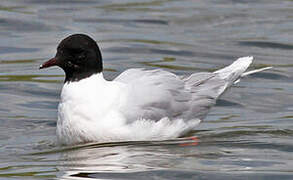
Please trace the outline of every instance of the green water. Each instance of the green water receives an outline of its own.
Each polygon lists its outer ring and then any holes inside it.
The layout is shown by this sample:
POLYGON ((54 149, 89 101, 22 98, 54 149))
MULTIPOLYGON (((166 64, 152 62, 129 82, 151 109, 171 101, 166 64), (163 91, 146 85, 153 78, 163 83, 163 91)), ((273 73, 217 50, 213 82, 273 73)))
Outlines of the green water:
POLYGON ((293 86, 292 73, 293 25, 292 20, 293 2, 284 0, 279 1, 267 0, 253 1, 225 0, 220 2, 209 0, 201 1, 185 0, 181 1, 169 0, 126 0, 100 1, 82 0, 65 1, 5 0, 0 2, 0 175, 0 179, 293 179, 293 142, 293 86), (255 60, 252 68, 274 66, 272 70, 246 77, 222 97, 206 118, 189 136, 197 136, 197 142, 184 138, 160 142, 116 142, 100 144, 96 143, 69 147, 60 147, 56 145, 55 130, 59 97, 64 78, 63 72, 57 68, 41 71, 38 68, 41 63, 55 55, 56 47, 61 39, 73 33, 85 33, 95 38, 99 44, 103 54, 106 79, 112 79, 126 69, 135 67, 152 68, 161 68, 182 75, 203 71, 213 71, 231 63, 237 57, 253 55, 255 60))

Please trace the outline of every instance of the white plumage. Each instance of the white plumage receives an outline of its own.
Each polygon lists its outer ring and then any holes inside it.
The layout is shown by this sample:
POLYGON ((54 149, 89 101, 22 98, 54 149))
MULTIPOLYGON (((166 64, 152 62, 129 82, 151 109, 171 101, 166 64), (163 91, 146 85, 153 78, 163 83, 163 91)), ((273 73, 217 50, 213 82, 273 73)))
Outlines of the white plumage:
POLYGON ((178 137, 195 128, 198 124, 206 115, 210 107, 214 105, 218 97, 229 87, 241 77, 252 62, 253 57, 244 57, 239 59, 229 66, 223 69, 211 73, 207 72, 195 73, 187 77, 181 77, 169 72, 162 70, 129 69, 121 74, 112 81, 105 80, 102 73, 95 74, 89 77, 76 82, 66 82, 62 90, 61 99, 58 110, 57 136, 60 143, 65 144, 72 144, 95 141, 100 142, 138 140, 160 140, 174 138, 178 137))

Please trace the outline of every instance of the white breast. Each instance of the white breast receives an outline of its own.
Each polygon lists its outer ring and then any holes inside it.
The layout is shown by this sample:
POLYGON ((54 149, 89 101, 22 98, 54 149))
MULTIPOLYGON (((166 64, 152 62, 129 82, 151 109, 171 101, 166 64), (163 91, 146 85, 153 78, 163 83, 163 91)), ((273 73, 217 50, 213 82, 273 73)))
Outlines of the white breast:
POLYGON ((99 139, 103 139, 104 129, 112 129, 116 126, 119 127, 124 124, 124 119, 119 112, 119 103, 120 105, 119 97, 123 84, 106 81, 101 73, 100 73, 77 82, 73 82, 65 83, 61 93, 61 99, 58 110, 57 136, 59 141, 64 144, 93 141, 99 139))

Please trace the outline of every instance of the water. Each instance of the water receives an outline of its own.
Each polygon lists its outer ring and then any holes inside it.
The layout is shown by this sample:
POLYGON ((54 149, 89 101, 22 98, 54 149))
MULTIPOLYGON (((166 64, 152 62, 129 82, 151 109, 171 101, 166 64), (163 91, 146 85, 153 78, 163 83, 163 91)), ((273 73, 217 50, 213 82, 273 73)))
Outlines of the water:
POLYGON ((289 0, 263 0, 253 1, 227 0, 219 2, 211 0, 184 0, 180 1, 170 0, 146 0, 142 1, 126 0, 81 1, 77 0, 60 2, 55 0, 46 1, 26 0, 13 1, 3 0, 0 4, 0 131, 0 179, 293 179, 293 142, 293 86, 292 73, 293 25, 292 20, 293 2, 289 0), (112 79, 125 69, 133 67, 160 68, 180 74, 204 71, 212 71, 230 64, 236 57, 251 55, 255 57, 254 67, 274 66, 274 69, 245 78, 222 97, 203 122, 189 135, 198 137, 197 144, 191 140, 181 139, 159 142, 130 142, 98 144, 91 144, 69 147, 60 147, 55 145, 55 130, 59 97, 64 75, 60 68, 38 71, 38 65, 55 55, 57 43, 63 38, 73 33, 86 33, 97 40, 102 50, 106 72, 106 78, 112 79))

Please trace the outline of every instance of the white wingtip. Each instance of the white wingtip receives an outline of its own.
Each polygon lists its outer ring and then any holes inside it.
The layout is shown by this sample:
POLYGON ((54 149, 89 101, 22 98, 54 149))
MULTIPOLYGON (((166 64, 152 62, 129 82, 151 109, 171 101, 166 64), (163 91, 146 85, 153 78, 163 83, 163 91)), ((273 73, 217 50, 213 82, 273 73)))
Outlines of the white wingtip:
POLYGON ((243 57, 239 58, 233 63, 229 66, 238 67, 242 67, 244 70, 244 68, 247 69, 250 65, 252 62, 254 58, 253 56, 246 56, 248 57, 243 57))
POLYGON ((253 56, 246 56, 248 57, 243 57, 239 58, 230 65, 222 69, 215 71, 222 79, 231 79, 229 80, 234 81, 242 74, 243 74, 252 62, 253 60, 253 56))
POLYGON ((257 73, 266 70, 273 68, 271 67, 267 67, 245 72, 252 62, 253 60, 253 56, 246 56, 248 57, 243 57, 239 58, 230 65, 222 69, 218 70, 213 73, 215 73, 221 78, 226 80, 231 83, 235 84, 239 82, 240 80, 240 78, 247 76, 251 74, 257 73))
POLYGON ((250 71, 244 73, 240 76, 243 77, 248 76, 248 75, 256 73, 270 69, 274 68, 272 67, 264 67, 266 68, 262 68, 250 71))

